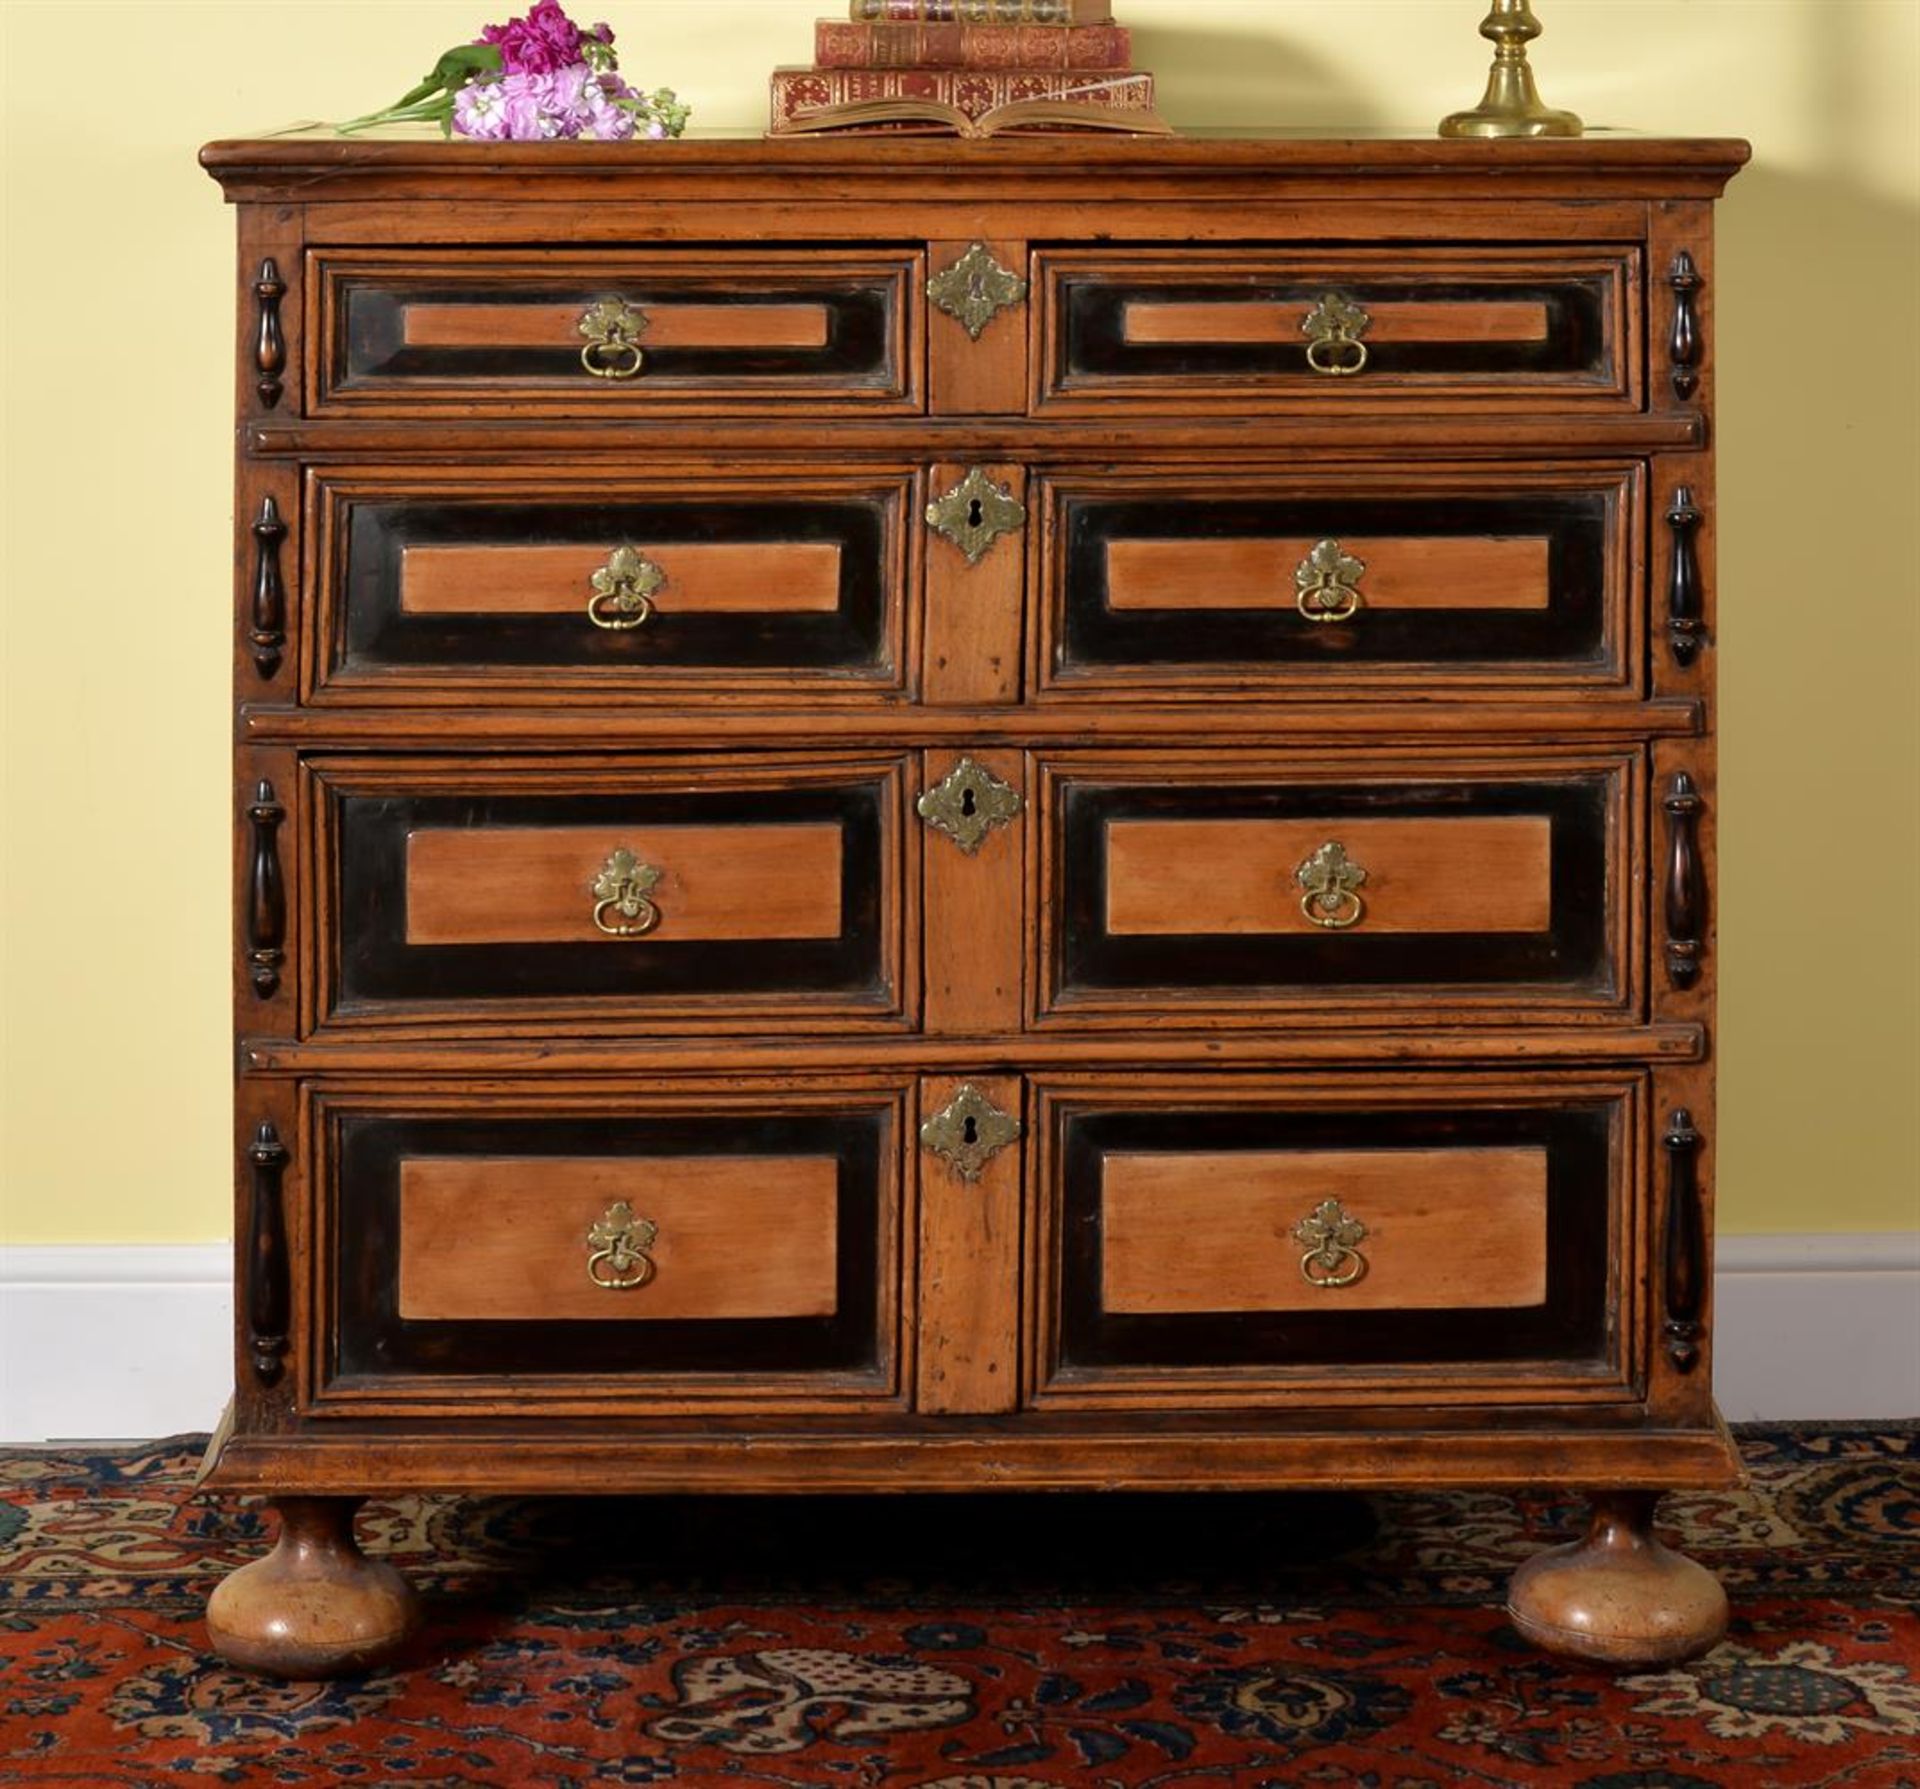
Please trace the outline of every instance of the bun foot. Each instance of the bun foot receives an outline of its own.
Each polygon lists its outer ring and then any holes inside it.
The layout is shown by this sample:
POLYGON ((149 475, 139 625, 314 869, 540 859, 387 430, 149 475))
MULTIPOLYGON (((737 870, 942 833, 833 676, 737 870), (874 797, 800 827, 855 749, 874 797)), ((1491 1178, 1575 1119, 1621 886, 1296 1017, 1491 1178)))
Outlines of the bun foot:
POLYGON ((395 1569, 362 1554, 353 1535, 353 1520, 359 1498, 290 1497, 274 1500, 282 1525, 273 1553, 234 1572, 217 1587, 209 1601, 207 1623, 212 1645, 223 1658, 241 1669, 285 1679, 315 1679, 355 1674, 390 1660, 416 1632, 419 1617, 416 1595, 395 1569))
POLYGON ((1608 1493, 1594 1496, 1589 1530, 1584 1540, 1547 1551, 1523 1565, 1512 1581, 1506 1610, 1518 1631, 1529 1641, 1551 1653, 1607 1665, 1633 1666, 1676 1663, 1708 1650, 1726 1633, 1729 1601, 1717 1579, 1701 1565, 1661 1544, 1651 1532, 1658 1493, 1608 1493))

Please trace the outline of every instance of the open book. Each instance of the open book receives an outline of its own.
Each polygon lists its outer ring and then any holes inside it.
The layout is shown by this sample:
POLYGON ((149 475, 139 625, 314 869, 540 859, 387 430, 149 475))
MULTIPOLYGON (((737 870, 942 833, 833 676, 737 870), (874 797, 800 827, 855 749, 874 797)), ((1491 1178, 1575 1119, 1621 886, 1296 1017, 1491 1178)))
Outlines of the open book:
POLYGON ((1096 105, 1069 99, 1028 99, 1000 105, 975 118, 957 106, 930 98, 900 97, 845 102, 812 109, 777 121, 769 134, 776 136, 840 131, 889 130, 910 134, 949 135, 972 138, 1065 131, 1095 131, 1166 136, 1177 134, 1157 112, 1145 108, 1096 105))

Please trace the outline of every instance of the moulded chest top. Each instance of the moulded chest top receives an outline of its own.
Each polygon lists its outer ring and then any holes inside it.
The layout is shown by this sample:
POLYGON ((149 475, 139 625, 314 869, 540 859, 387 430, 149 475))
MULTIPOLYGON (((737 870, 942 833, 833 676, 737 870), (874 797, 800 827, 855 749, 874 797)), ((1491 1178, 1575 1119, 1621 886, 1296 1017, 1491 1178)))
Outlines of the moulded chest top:
POLYGON ((202 148, 200 161, 234 200, 359 201, 384 197, 575 199, 646 198, 656 192, 724 198, 882 197, 944 181, 1004 197, 1024 187, 1059 196, 1081 185, 1092 198, 1122 189, 1201 191, 1225 182, 1238 194, 1269 185, 1300 193, 1363 182, 1381 195, 1493 192, 1503 196, 1714 197, 1751 154, 1744 140, 1596 133, 1577 139, 1495 142, 1356 132, 1335 136, 1278 131, 1186 132, 1174 138, 1068 134, 976 140, 906 135, 788 137, 694 134, 672 142, 471 143, 415 132, 381 132, 345 139, 322 129, 215 142, 202 148))

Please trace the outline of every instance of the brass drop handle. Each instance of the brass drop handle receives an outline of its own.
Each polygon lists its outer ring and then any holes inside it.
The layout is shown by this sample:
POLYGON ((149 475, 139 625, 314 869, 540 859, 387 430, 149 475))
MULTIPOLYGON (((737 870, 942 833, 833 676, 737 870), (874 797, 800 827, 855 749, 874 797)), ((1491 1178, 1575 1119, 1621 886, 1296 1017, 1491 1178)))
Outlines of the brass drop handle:
POLYGON ((654 597, 668 581, 664 570, 629 545, 615 549, 605 565, 591 575, 590 582, 593 593, 586 607, 589 618, 595 626, 610 631, 632 631, 644 625, 655 612, 654 597))
POLYGON ((1366 906, 1358 891, 1368 880, 1368 871, 1353 861, 1340 841, 1329 841, 1295 869, 1295 880, 1304 891, 1301 904, 1303 915, 1311 922, 1325 929, 1342 930, 1356 926, 1365 916, 1366 906))
POLYGON ((1309 340, 1305 358, 1315 372, 1332 377, 1357 376, 1368 364, 1369 350, 1362 338, 1373 322, 1369 313, 1356 301, 1331 293, 1322 297, 1302 322, 1302 331, 1309 340))
POLYGON ((1366 1225, 1350 1215, 1337 1199, 1326 1199, 1291 1231, 1292 1238, 1306 1248, 1300 1262, 1300 1271, 1309 1284, 1326 1291, 1351 1286, 1365 1275, 1369 1266, 1358 1247, 1369 1235, 1366 1225))
POLYGON ((644 367, 644 355, 637 340, 651 326, 645 312, 622 299, 606 299, 593 304, 579 319, 577 332, 587 340, 581 352, 582 365, 589 374, 607 380, 627 380, 638 376, 644 367))
POLYGON ((1365 606, 1358 584, 1368 570, 1365 562, 1345 552, 1336 539, 1321 540, 1295 569, 1298 611, 1307 620, 1321 625, 1348 621, 1365 606))
POLYGON ((628 1201, 615 1202, 587 1233, 589 1252, 587 1275, 600 1289, 617 1292, 633 1290, 646 1286, 657 1274, 657 1265, 650 1254, 659 1230, 653 1221, 637 1217, 628 1201))
POLYGON ((621 847, 612 852, 593 884, 591 891, 596 903, 592 915, 594 925, 604 934, 621 939, 635 939, 651 933, 661 924, 662 913, 650 896, 662 877, 662 870, 639 860, 631 850, 621 847))

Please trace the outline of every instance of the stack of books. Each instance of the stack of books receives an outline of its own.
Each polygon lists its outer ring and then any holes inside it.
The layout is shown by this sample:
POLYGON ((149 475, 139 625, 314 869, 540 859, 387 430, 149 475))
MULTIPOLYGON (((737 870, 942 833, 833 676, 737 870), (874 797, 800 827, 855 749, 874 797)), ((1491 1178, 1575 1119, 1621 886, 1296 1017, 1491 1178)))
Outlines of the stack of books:
POLYGON ((1112 19, 1111 0, 850 0, 850 17, 817 22, 814 66, 777 68, 772 77, 773 136, 824 131, 894 130, 984 136, 1013 131, 1100 129, 1168 134, 1168 128, 1154 111, 1154 76, 1132 68, 1131 34, 1112 19))

